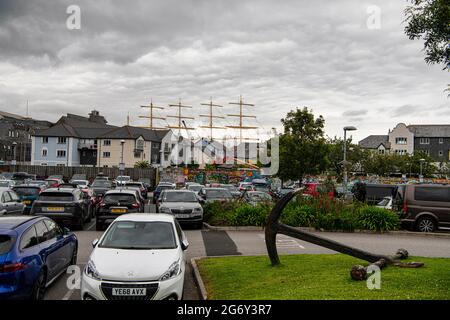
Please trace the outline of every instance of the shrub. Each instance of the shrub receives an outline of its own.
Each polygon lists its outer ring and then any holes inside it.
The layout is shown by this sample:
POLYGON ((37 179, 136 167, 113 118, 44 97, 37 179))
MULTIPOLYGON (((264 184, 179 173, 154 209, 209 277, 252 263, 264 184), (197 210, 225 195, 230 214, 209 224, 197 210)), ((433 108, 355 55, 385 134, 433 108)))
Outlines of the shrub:
POLYGON ((236 209, 230 216, 229 223, 234 226, 264 226, 271 209, 271 206, 267 204, 261 204, 254 206, 247 204, 243 204, 236 209))
POLYGON ((399 217, 394 212, 381 208, 370 206, 366 206, 359 209, 358 221, 362 229, 377 231, 382 231, 380 232, 395 230, 399 228, 400 222, 399 217))

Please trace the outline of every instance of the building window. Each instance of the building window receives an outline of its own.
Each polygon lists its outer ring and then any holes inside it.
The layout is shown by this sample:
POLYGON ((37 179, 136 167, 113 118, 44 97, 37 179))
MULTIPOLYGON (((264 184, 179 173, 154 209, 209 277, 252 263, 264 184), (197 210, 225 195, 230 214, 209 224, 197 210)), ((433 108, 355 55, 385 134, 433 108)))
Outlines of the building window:
POLYGON ((42 142, 43 144, 47 144, 48 142, 48 137, 42 137, 42 142))
POLYGON ((428 138, 420 138, 420 142, 418 143, 423 144, 430 144, 430 139, 428 138))
POLYGON ((65 158, 66 156, 66 150, 57 150, 57 157, 60 158, 65 158))
POLYGON ((47 166, 47 163, 40 163, 41 166, 47 166))
POLYGON ((144 140, 137 140, 136 143, 136 149, 141 150, 145 149, 144 148, 144 140))
POLYGON ((385 150, 383 149, 379 149, 378 152, 380 154, 385 154, 385 150))
POLYGON ((439 144, 443 144, 444 143, 444 139, 443 138, 439 138, 439 144))
POLYGON ((430 155, 430 151, 427 149, 423 149, 425 150, 420 150, 422 151, 427 155, 429 156, 430 155))
POLYGON ((64 164, 58 164, 55 166, 59 167, 63 167, 66 165, 64 164))
POLYGON ((58 142, 56 143, 61 144, 66 144, 66 137, 58 137, 58 142))
POLYGON ((111 140, 103 140, 103 145, 106 146, 111 146, 111 140))
POLYGON ((141 152, 136 151, 135 153, 134 151, 134 158, 140 158, 141 156, 141 152))
POLYGON ((395 150, 395 154, 400 155, 405 155, 407 154, 407 150, 399 149, 400 150, 395 150))
POLYGON ((443 150, 439 150, 438 155, 439 153, 439 157, 442 157, 444 153, 443 154, 443 150))
POLYGON ((407 138, 405 137, 397 137, 395 141, 396 141, 396 144, 401 145, 406 145, 407 143, 407 138))
POLYGON ((42 154, 41 152, 42 156, 43 157, 47 157, 48 151, 47 149, 42 149, 42 154))
POLYGON ((103 158, 110 158, 111 155, 110 152, 103 152, 103 158))

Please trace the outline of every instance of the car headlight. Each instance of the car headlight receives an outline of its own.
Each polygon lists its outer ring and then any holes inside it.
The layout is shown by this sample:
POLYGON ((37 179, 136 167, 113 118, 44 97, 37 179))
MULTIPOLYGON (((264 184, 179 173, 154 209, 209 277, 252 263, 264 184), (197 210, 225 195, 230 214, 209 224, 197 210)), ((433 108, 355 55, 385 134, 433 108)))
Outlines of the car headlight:
POLYGON ((171 212, 170 208, 166 207, 160 207, 159 210, 161 213, 171 213, 171 212))
POLYGON ((197 215, 201 215, 203 213, 203 209, 200 207, 195 208, 193 209, 193 213, 197 215))
POLYGON ((178 275, 181 271, 180 264, 180 259, 172 264, 171 265, 165 273, 161 276, 159 280, 162 281, 164 281, 172 278, 178 275))
POLYGON ((93 261, 92 260, 88 260, 90 261, 86 264, 85 270, 85 274, 91 278, 97 280, 101 280, 98 272, 93 261))

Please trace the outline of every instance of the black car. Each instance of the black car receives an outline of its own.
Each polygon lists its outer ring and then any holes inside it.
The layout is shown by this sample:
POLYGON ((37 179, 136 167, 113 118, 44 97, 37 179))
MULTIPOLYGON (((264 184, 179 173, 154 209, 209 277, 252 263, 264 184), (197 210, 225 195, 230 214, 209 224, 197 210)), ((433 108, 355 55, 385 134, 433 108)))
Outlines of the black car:
POLYGON ((94 180, 91 186, 94 196, 99 197, 99 196, 102 197, 105 193, 113 188, 113 185, 111 181, 107 180, 99 179, 101 180, 98 179, 94 180))
POLYGON ((162 190, 171 190, 175 189, 175 185, 171 183, 169 184, 162 183, 158 185, 153 192, 153 203, 156 204, 157 204, 158 199, 162 190))
POLYGON ((34 201, 30 214, 44 216, 51 218, 61 225, 66 226, 74 227, 78 229, 82 229, 85 222, 89 222, 92 217, 92 209, 90 197, 78 189, 66 188, 51 188, 46 190, 39 195, 38 199, 34 201))
POLYGON ((140 198, 139 191, 131 189, 119 189, 108 191, 104 196, 98 207, 98 210, 96 214, 96 230, 99 231, 103 230, 115 219, 120 215, 130 213, 144 212, 144 206, 140 198))
POLYGON ((40 193, 44 190, 43 186, 25 184, 27 185, 22 185, 14 186, 13 189, 19 197, 21 202, 25 205, 25 208, 24 213, 27 214, 29 213, 35 200, 38 198, 40 193))

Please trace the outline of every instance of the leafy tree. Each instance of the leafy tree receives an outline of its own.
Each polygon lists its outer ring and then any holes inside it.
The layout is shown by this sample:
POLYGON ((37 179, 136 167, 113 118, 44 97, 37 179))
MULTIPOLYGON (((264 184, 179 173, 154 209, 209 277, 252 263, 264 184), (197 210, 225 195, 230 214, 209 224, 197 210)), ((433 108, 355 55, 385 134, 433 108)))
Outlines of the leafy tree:
POLYGON ((444 64, 444 69, 448 69, 450 64, 450 48, 449 44, 450 34, 450 0, 411 0, 412 5, 406 8, 405 13, 408 24, 405 28, 406 35, 412 40, 423 38, 425 40, 424 47, 426 56, 425 61, 429 64, 444 64))
POLYGON ((145 160, 141 160, 143 161, 139 161, 135 163, 134 167, 137 168, 145 169, 146 168, 150 168, 151 166, 149 162, 145 160))
MULTIPOLYGON (((343 153, 344 143, 343 139, 335 137, 336 138, 328 140, 329 148, 329 153, 328 157, 330 162, 329 169, 334 172, 340 181, 342 177, 343 171, 342 160, 343 162, 343 153)), ((364 156, 364 151, 357 145, 352 143, 352 139, 348 138, 346 143, 347 151, 347 160, 351 164, 346 166, 349 171, 355 171, 359 170, 360 164, 364 156)))
POLYGON ((301 183, 306 174, 318 174, 324 171, 329 164, 328 156, 329 152, 329 147, 324 136, 324 120, 322 116, 315 118, 312 112, 306 106, 302 109, 298 108, 289 112, 285 118, 281 119, 284 129, 284 133, 280 135, 279 158, 279 164, 278 177, 283 180, 299 180, 301 183))

